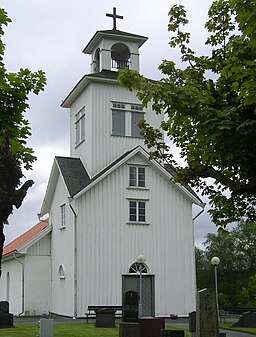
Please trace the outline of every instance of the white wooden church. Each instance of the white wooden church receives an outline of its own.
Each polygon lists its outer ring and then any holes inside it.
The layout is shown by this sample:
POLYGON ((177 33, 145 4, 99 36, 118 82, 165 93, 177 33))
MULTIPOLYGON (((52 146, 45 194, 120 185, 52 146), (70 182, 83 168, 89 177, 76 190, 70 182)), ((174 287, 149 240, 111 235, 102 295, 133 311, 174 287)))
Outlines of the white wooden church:
POLYGON ((142 254, 145 258, 142 276, 142 316, 168 316, 172 313, 186 315, 195 309, 196 291, 192 205, 202 206, 202 202, 192 190, 172 182, 173 170, 167 165, 148 159, 149 155, 140 134, 137 122, 143 117, 152 125, 157 127, 163 117, 154 113, 150 105, 145 109, 136 96, 136 92, 130 92, 121 87, 117 79, 117 69, 124 67, 139 71, 139 48, 147 41, 146 37, 121 31, 116 29, 116 13, 114 9, 113 19, 114 25, 112 30, 97 31, 83 50, 85 54, 91 55, 91 73, 83 76, 63 101, 62 107, 70 110, 70 157, 56 157, 54 162, 40 213, 41 220, 48 218, 48 222, 43 220, 32 229, 5 247, 3 262, 3 274, 0 283, 0 299, 10 301, 10 310, 13 314, 40 315, 45 312, 73 317, 84 317, 88 305, 122 305, 122 293, 127 290, 139 290, 139 279, 137 257, 142 254))

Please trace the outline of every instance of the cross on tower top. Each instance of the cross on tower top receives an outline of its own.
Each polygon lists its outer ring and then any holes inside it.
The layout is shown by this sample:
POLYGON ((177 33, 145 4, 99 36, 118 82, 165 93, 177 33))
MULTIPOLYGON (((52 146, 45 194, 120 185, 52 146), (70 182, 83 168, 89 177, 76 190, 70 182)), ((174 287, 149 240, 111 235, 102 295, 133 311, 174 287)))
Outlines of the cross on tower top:
POLYGON ((113 10, 113 14, 108 14, 107 12, 106 16, 114 18, 113 19, 113 30, 114 30, 118 29, 116 27, 116 21, 117 17, 119 19, 123 19, 123 16, 117 15, 116 12, 116 7, 114 7, 113 10))

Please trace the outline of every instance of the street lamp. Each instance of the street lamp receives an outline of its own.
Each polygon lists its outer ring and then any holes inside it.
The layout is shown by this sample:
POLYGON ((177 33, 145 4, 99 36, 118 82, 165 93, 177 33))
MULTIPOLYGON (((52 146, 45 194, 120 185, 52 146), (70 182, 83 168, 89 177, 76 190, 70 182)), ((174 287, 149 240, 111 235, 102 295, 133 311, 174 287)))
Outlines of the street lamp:
POLYGON ((141 319, 142 315, 142 272, 144 265, 146 259, 145 258, 143 255, 139 255, 137 258, 137 262, 139 265, 139 271, 140 275, 139 284, 139 316, 141 319))
POLYGON ((216 301, 217 315, 219 319, 219 312, 218 295, 218 281, 217 268, 220 263, 220 259, 216 256, 211 259, 211 263, 214 267, 215 271, 215 285, 216 301))

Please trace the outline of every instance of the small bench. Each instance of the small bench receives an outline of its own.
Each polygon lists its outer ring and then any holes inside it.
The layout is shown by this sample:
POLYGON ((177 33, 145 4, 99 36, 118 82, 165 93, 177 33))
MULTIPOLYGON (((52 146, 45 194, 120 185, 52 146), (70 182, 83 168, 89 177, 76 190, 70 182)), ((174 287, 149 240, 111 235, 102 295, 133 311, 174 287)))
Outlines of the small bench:
POLYGON ((117 318, 121 318, 122 316, 122 306, 112 305, 99 305, 95 306, 88 306, 87 311, 85 314, 86 318, 86 322, 89 323, 89 318, 95 318, 96 316, 96 312, 97 310, 106 309, 115 310, 115 317, 117 318))

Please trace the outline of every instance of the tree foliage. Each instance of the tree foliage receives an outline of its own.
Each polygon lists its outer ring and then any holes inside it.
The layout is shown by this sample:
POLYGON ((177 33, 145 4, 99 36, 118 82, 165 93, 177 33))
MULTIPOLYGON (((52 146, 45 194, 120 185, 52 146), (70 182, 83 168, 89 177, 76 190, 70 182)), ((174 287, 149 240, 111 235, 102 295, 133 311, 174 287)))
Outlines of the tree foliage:
POLYGON ((30 93, 38 94, 44 88, 45 82, 45 76, 42 71, 32 72, 27 69, 21 69, 16 73, 7 72, 3 60, 5 47, 2 38, 4 31, 4 26, 7 26, 11 21, 4 9, 0 8, 0 261, 1 261, 4 238, 3 227, 12 211, 14 206, 18 208, 20 207, 29 187, 33 186, 33 180, 25 181, 22 185, 23 169, 28 170, 32 168, 32 164, 36 158, 31 148, 27 146, 27 138, 31 135, 31 131, 28 120, 24 116, 25 111, 29 108, 28 101, 28 97, 30 93))
POLYGON ((137 95, 145 107, 151 100, 156 113, 164 112, 166 118, 156 130, 144 120, 139 123, 148 148, 152 148, 151 158, 163 158, 173 164, 177 170, 177 176, 175 180, 185 184, 189 183, 209 198, 211 207, 210 214, 215 225, 224 227, 228 224, 243 218, 256 220, 256 145, 256 97, 255 93, 256 83, 256 32, 256 7, 254 1, 246 0, 217 0, 212 3, 208 13, 209 18, 205 25, 209 33, 208 37, 205 43, 211 47, 213 55, 205 55, 197 56, 195 51, 190 48, 190 34, 184 31, 184 26, 188 23, 184 6, 178 5, 173 6, 169 13, 170 18, 168 29, 172 34, 170 41, 170 47, 179 49, 184 68, 179 69, 172 60, 164 60, 159 67, 164 76, 160 81, 151 81, 134 71, 125 70, 119 73, 119 79, 121 84, 130 90, 137 90, 137 95), (163 131, 172 142, 180 148, 180 155, 185 161, 185 167, 179 167, 173 157, 169 147, 163 139, 163 131))
POLYGON ((217 256, 221 259, 218 268, 219 301, 221 306, 235 306, 239 305, 244 306, 252 306, 252 296, 255 285, 255 279, 250 279, 256 276, 256 229, 255 222, 249 222, 241 221, 235 228, 229 231, 220 231, 216 234, 212 233, 208 234, 204 243, 205 249, 196 248, 196 259, 197 285, 199 289, 205 288, 214 288, 214 269, 210 262, 213 256, 217 256))
POLYGON ((241 293, 243 301, 247 303, 251 307, 256 307, 256 273, 255 275, 251 277, 249 282, 248 286, 243 288, 241 293))

